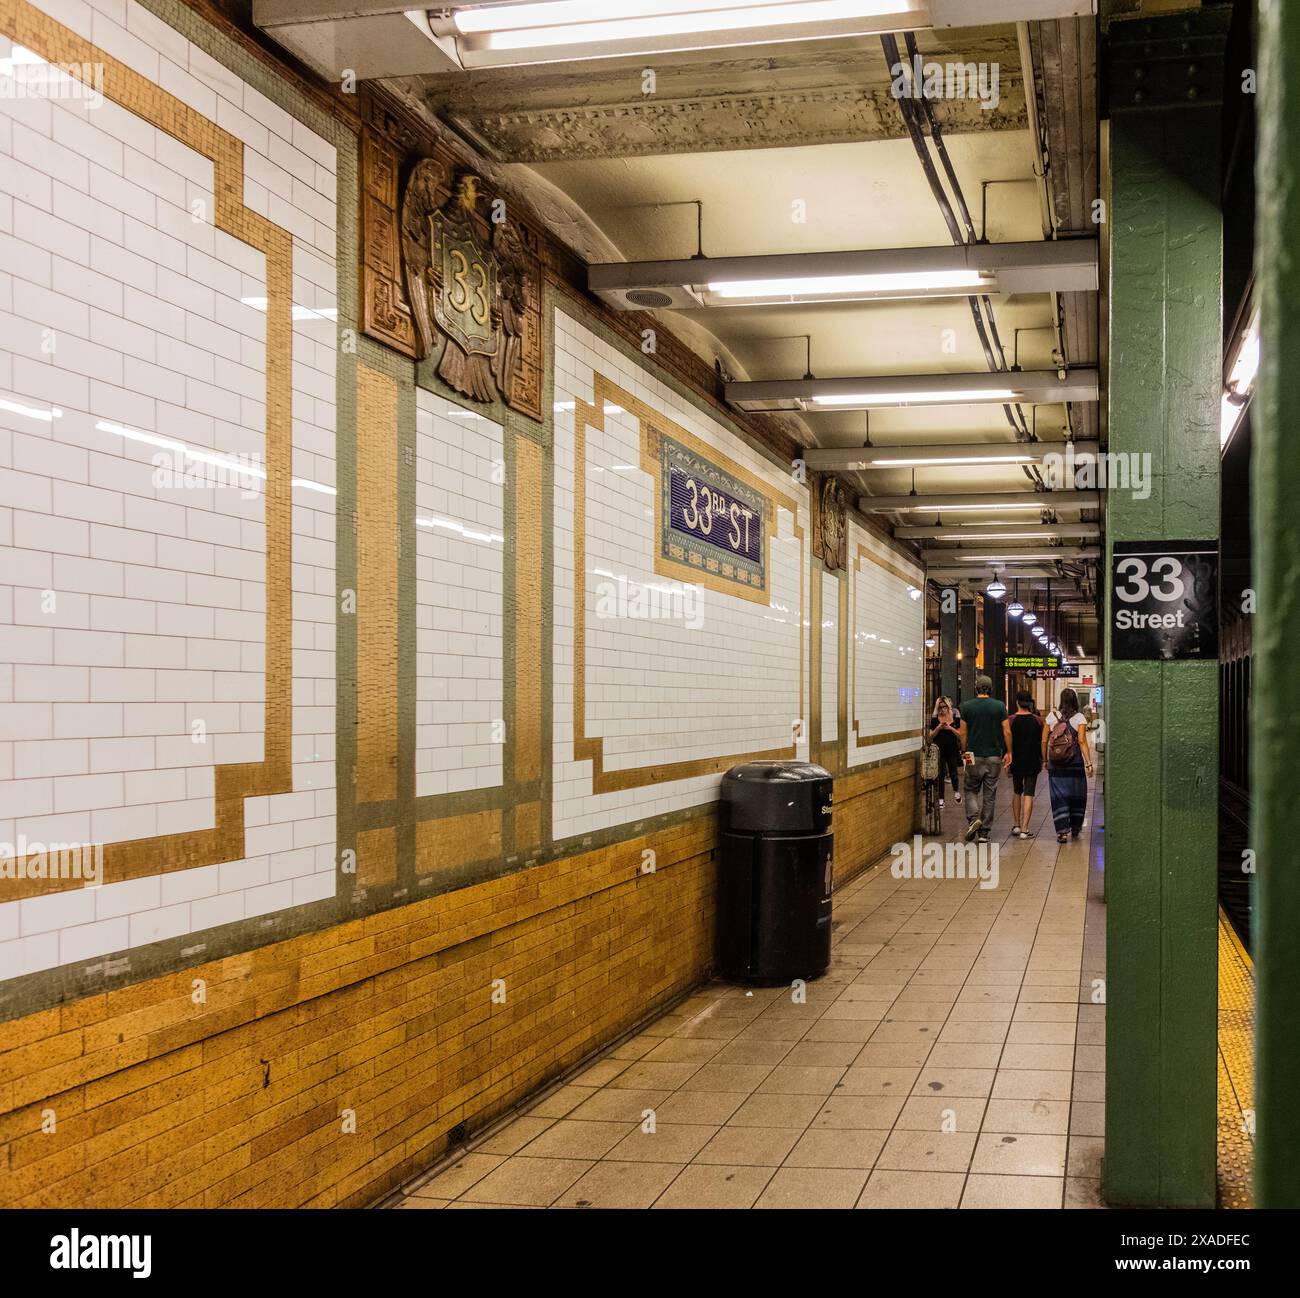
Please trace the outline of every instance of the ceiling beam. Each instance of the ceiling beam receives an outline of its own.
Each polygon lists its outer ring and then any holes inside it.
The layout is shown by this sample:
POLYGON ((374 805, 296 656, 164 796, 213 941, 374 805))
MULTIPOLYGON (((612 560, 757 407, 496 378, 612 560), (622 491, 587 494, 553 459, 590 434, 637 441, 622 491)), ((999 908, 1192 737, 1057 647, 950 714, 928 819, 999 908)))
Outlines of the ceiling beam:
MULTIPOLYGON (((1065 442, 1004 442, 895 445, 858 447, 808 448, 802 454, 808 469, 857 471, 909 467, 939 467, 945 465, 1014 464, 1041 463, 1047 455, 1065 455, 1065 442)), ((1075 455, 1095 454, 1099 448, 1097 442, 1073 443, 1075 455)))
POLYGON ((964 404, 1046 404, 1099 400, 1098 373, 1094 367, 1071 369, 1063 377, 1056 371, 1009 371, 737 381, 725 384, 725 399, 730 403, 740 405, 751 402, 796 401, 806 410, 843 410, 964 404))
POLYGON ((959 493, 920 493, 904 495, 860 496, 857 503, 859 511, 866 514, 943 511, 1012 510, 1018 511, 1043 510, 1061 512, 1100 508, 1100 492, 1093 490, 1024 491, 959 493))
POLYGON ((619 311, 674 307, 803 304, 897 299, 969 296, 977 292, 1016 294, 1098 289, 1098 250, 1095 238, 894 249, 764 255, 595 264, 588 267, 588 289, 619 311))
POLYGON ((1075 562, 1098 559, 1101 553, 1099 547, 1045 547, 1021 550, 1007 549, 986 545, 967 551, 954 548, 939 548, 923 549, 919 554, 924 565, 961 565, 981 563, 987 566, 991 564, 1003 569, 1022 563, 1038 564, 1047 561, 1075 562))
POLYGON ((1100 526, 1096 523, 1054 524, 1031 524, 991 523, 954 526, 939 525, 899 526, 894 529, 894 536, 901 539, 936 539, 956 541, 1014 540, 1025 539, 1030 541, 1049 538, 1068 539, 1094 539, 1100 537, 1100 526))

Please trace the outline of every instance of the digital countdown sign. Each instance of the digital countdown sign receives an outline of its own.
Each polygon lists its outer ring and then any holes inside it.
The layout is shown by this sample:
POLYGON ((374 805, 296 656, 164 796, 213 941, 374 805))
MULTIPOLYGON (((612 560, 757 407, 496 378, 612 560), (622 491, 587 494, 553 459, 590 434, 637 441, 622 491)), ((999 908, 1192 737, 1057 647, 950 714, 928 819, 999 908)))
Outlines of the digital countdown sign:
POLYGON ((1003 669, 1007 671, 1022 671, 1059 670, 1061 664, 1059 655, 1044 654, 1034 655, 1012 655, 1003 656, 1003 669))

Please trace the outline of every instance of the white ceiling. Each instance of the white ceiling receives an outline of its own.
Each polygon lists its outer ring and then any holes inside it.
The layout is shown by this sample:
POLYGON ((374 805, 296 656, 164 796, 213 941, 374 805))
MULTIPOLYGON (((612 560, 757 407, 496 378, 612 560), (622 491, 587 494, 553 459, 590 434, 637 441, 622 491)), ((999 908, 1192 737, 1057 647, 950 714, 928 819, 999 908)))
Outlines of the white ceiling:
MULTIPOLYGON (((703 201, 703 251, 712 256, 944 245, 951 239, 909 139, 533 164, 532 169, 571 197, 627 260, 687 257, 696 251, 696 216, 693 207, 668 205, 703 201), (803 223, 791 218, 801 201, 803 223)), ((804 335, 811 335, 813 372, 819 377, 987 371, 985 359, 965 297, 861 304, 712 308, 682 313, 713 334, 751 378, 802 377, 806 366, 804 335)), ((875 410, 870 417, 870 437, 882 443, 1014 440, 1000 405, 875 410)), ((1029 131, 1005 130, 944 137, 978 234, 982 180, 1033 181, 1029 131)), ((1015 329, 1035 330, 1020 337, 1020 362, 1026 370, 1052 367, 1051 299, 1044 295, 993 298, 996 320, 1010 363, 1015 329)), ((1042 238, 1039 196, 1033 182, 989 188, 987 237, 996 243, 1042 238)), ((1021 489, 1029 484, 1019 467, 993 466, 983 469, 935 467, 916 471, 918 491, 1021 489)), ((866 424, 863 412, 812 412, 803 417, 811 435, 823 446, 860 446, 866 424)), ((859 480, 873 493, 892 494, 911 489, 911 471, 872 472, 859 480)), ((1037 431, 1044 440, 1062 436, 1066 411, 1060 405, 1037 407, 1037 431)))

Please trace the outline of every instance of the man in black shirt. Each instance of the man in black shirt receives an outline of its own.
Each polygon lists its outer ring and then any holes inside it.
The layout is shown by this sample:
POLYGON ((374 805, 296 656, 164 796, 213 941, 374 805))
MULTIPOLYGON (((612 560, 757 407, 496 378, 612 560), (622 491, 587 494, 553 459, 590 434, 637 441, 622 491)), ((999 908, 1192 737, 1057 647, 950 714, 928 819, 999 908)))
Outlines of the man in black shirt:
POLYGON ((1013 785, 1013 820, 1012 837, 1031 838, 1029 828, 1037 779, 1041 768, 1042 720, 1034 713, 1032 696, 1022 691, 1016 695, 1016 711, 1010 720, 1011 748, 1009 759, 1013 785))

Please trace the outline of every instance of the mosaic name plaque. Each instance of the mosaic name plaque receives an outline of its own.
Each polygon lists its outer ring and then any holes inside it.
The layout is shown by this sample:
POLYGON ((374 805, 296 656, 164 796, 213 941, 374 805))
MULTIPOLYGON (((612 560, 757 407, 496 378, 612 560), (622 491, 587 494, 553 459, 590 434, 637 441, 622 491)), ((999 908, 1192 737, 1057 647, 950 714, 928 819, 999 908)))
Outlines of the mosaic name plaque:
POLYGON ((670 437, 660 435, 660 559, 683 565, 704 575, 745 589, 749 593, 767 592, 766 535, 768 504, 766 497, 746 483, 670 437))

